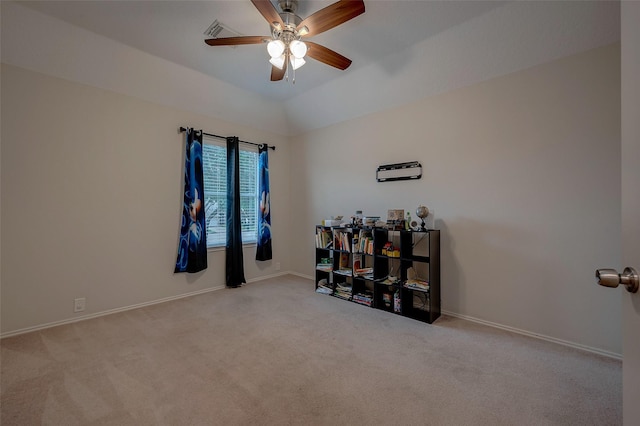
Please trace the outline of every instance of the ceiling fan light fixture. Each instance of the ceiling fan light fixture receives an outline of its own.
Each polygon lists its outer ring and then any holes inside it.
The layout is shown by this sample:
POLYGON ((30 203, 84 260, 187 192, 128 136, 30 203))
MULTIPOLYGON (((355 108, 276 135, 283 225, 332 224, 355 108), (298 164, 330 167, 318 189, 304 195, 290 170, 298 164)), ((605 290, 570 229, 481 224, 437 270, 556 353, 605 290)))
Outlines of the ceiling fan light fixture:
POLYGON ((295 56, 291 56, 290 58, 290 62, 293 70, 296 70, 304 65, 307 62, 302 58, 296 58, 295 56))
POLYGON ((306 63, 304 57, 308 56, 327 65, 343 70, 347 69, 351 64, 351 60, 317 43, 310 41, 302 42, 300 37, 311 36, 323 33, 356 17, 365 12, 364 0, 338 0, 302 19, 296 13, 299 0, 251 0, 256 9, 269 23, 271 31, 271 37, 253 36, 247 36, 219 37, 212 34, 212 38, 204 40, 208 46, 231 46, 267 43, 267 50, 270 57, 271 69, 271 81, 289 80, 289 74, 295 84, 295 71, 306 63), (280 11, 273 5, 277 1, 280 11), (290 74, 289 68, 293 69, 290 74))
POLYGON ((289 46, 292 55, 296 58, 301 59, 306 55, 307 51, 307 47, 305 43, 299 40, 292 40, 289 46))
POLYGON ((283 69, 285 61, 285 55, 281 55, 280 57, 271 58, 269 61, 272 65, 281 70, 283 69))
POLYGON ((285 49, 285 45, 283 41, 281 40, 271 40, 267 45, 267 50, 271 58, 278 58, 283 55, 285 49))

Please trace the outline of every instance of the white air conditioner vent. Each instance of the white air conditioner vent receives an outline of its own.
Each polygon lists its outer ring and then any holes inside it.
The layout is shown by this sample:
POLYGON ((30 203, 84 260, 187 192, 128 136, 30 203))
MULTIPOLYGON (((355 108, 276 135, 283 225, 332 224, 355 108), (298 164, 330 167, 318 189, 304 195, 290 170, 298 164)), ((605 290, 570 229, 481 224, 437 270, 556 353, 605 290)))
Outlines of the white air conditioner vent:
POLYGON ((216 38, 233 37, 240 36, 243 35, 237 32, 231 29, 224 24, 219 22, 218 20, 214 20, 214 21, 206 30, 203 34, 211 38, 216 38))

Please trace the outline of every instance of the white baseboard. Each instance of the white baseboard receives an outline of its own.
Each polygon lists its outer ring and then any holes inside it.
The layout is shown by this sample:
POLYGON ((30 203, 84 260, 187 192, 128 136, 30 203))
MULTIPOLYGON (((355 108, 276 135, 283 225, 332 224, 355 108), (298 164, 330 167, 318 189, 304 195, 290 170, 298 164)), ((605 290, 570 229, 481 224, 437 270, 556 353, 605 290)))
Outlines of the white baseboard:
POLYGON ((296 272, 290 271, 287 273, 293 275, 303 278, 308 279, 313 281, 315 278, 312 276, 296 272))
POLYGON ((247 280, 247 283, 262 281, 267 279, 279 277, 285 275, 291 274, 292 273, 287 271, 283 271, 277 273, 258 277, 250 279, 247 280))
MULTIPOLYGON (((71 318, 38 325, 7 332, 0 334, 0 339, 58 326, 77 322, 135 309, 193 296, 218 290, 225 289, 226 285, 219 285, 214 287, 182 294, 159 299, 151 301, 103 311, 71 318)), ((247 283, 260 281, 289 274, 290 272, 285 271, 274 274, 248 279, 247 283)))
POLYGON ((224 289, 226 286, 217 286, 214 287, 164 298, 151 301, 103 311, 58 321, 47 323, 3 333, 0 335, 0 339, 58 326, 77 322, 104 316, 112 314, 131 310, 175 300, 206 293, 213 291, 224 289))
POLYGON ((588 346, 544 335, 512 327, 484 320, 469 316, 456 313, 450 311, 442 310, 442 314, 462 319, 481 324, 500 329, 535 338, 581 350, 593 353, 622 361, 622 355, 620 354, 588 346))

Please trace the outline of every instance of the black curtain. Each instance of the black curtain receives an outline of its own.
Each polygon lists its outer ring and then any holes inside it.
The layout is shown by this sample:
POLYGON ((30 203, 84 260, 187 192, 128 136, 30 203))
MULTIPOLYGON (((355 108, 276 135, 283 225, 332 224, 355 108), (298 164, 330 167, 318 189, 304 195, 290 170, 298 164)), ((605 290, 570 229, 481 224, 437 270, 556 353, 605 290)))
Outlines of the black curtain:
POLYGON ((270 203, 269 173, 268 156, 268 145, 264 144, 259 147, 259 199, 260 205, 258 221, 258 240, 256 254, 256 260, 261 261, 272 260, 272 254, 271 226, 270 203))
POLYGON ((203 164, 202 159, 202 131, 189 128, 186 133, 183 203, 180 238, 178 246, 178 252, 174 272, 187 272, 192 273, 201 271, 207 268, 206 225, 204 206, 203 164))
POLYGON ((246 282, 244 275, 241 221, 240 184, 239 149, 239 139, 236 137, 227 137, 227 220, 226 259, 226 285, 229 287, 237 287, 246 282))

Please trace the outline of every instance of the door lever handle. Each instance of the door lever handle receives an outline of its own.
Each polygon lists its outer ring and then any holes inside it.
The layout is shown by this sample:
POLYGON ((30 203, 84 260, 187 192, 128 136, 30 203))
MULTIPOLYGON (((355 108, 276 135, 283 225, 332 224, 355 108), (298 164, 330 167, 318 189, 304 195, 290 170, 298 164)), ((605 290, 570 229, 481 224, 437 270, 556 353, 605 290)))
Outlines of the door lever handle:
POLYGON ((629 292, 634 293, 638 291, 640 281, 639 278, 638 273, 633 267, 626 267, 621 275, 614 269, 598 269, 595 274, 598 284, 602 286, 614 288, 618 287, 619 284, 623 284, 629 292))

